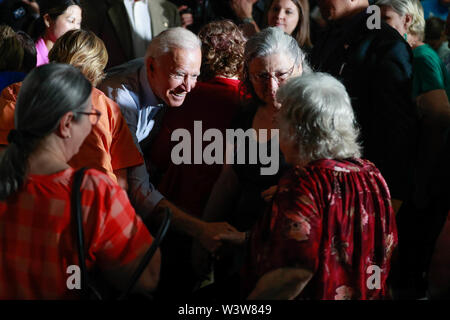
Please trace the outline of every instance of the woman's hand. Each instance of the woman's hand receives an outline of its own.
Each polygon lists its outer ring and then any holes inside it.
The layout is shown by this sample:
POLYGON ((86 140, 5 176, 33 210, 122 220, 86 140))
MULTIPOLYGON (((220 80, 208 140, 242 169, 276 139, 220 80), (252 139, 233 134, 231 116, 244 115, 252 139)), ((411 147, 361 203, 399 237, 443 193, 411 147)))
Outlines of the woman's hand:
POLYGON ((212 253, 218 250, 224 240, 229 241, 228 239, 233 238, 233 235, 238 232, 234 227, 225 222, 205 222, 201 233, 198 238, 199 241, 205 249, 212 253))
POLYGON ((274 185, 261 193, 261 197, 267 202, 270 202, 277 191, 278 190, 278 186, 276 185, 274 185))
POLYGON ((254 290, 250 294, 247 299, 250 300, 291 300, 298 296, 313 276, 313 273, 308 270, 300 268, 288 268, 286 267, 273 270, 263 275, 258 281, 254 290))
POLYGON ((441 89, 437 89, 424 93, 417 97, 416 101, 420 111, 423 115, 428 117, 434 120, 438 125, 445 126, 449 124, 450 120, 450 104, 445 90, 441 89))

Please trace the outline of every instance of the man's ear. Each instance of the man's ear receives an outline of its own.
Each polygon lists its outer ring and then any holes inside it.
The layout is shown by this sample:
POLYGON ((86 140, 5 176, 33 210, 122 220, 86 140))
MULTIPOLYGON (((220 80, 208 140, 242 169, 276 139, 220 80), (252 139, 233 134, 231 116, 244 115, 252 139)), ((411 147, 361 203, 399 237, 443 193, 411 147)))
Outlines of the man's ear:
POLYGON ((148 75, 152 74, 154 72, 155 68, 156 60, 152 57, 148 57, 146 62, 146 66, 148 75))
POLYGON ((146 61, 146 67, 147 75, 147 79, 151 87, 154 85, 155 74, 157 67, 156 63, 157 63, 156 59, 152 57, 148 57, 146 61))
POLYGON ((70 111, 65 114, 60 120, 59 125, 57 129, 57 135, 61 137, 62 138, 70 138, 72 133, 73 120, 74 116, 73 112, 70 111))
POLYGON ((51 23, 51 19, 48 13, 43 16, 44 23, 47 28, 49 28, 51 23))

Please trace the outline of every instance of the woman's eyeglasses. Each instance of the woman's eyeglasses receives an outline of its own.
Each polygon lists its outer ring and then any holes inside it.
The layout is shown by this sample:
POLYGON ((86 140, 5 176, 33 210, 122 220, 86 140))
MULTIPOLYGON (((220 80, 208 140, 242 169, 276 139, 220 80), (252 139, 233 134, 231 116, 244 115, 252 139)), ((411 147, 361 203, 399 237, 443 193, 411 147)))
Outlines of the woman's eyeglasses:
POLYGON ((283 82, 289 78, 292 74, 294 69, 295 63, 288 71, 282 72, 276 72, 272 73, 266 72, 255 74, 251 74, 251 78, 252 77, 254 81, 262 82, 266 82, 272 78, 279 84, 283 82))
POLYGON ((89 117, 89 119, 92 125, 96 125, 100 119, 101 113, 99 110, 92 108, 93 112, 76 112, 79 114, 88 115, 89 117))

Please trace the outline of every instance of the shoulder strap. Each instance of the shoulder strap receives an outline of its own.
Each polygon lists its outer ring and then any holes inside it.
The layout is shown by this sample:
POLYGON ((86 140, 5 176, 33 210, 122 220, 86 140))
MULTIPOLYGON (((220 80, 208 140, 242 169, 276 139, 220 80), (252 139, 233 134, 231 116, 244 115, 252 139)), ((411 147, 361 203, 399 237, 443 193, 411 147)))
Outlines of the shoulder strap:
MULTIPOLYGON (((85 172, 88 168, 81 168, 75 172, 73 180, 71 203, 71 207, 72 217, 75 221, 78 252, 80 271, 81 269, 81 291, 83 299, 89 299, 92 297, 101 300, 102 296, 90 283, 85 261, 86 261, 84 238, 81 209, 81 186, 85 172)), ((170 209, 166 208, 163 222, 152 244, 142 259, 139 265, 133 274, 129 283, 124 293, 120 295, 119 300, 125 299, 131 292, 162 241, 169 227, 172 215, 170 209)))
POLYGON ((81 168, 75 172, 73 180, 71 201, 71 205, 72 219, 74 219, 76 228, 76 237, 78 253, 79 261, 79 266, 81 270, 81 287, 82 297, 85 298, 87 297, 88 287, 88 275, 86 267, 84 238, 84 234, 82 222, 81 203, 81 186, 86 169, 87 168, 81 168))
POLYGON ((172 214, 169 208, 165 208, 164 211, 165 216, 163 221, 150 247, 142 259, 139 265, 135 271, 132 276, 129 284, 125 291, 119 298, 119 300, 123 300, 129 295, 152 258, 163 239, 169 227, 172 218, 172 214))

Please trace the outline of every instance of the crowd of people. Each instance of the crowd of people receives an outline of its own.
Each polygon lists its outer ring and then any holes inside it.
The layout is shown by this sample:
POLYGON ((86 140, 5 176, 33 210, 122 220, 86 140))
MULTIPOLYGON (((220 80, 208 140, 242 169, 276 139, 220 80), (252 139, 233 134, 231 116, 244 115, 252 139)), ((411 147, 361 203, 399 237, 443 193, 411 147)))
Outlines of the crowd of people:
POLYGON ((172 215, 169 231, 138 279, 134 292, 158 301, 186 299, 213 302, 229 299, 338 300, 450 298, 450 101, 449 49, 446 34, 450 37, 450 23, 433 16, 427 20, 420 0, 130 0, 88 1, 70 0, 2 1, 0 9, 0 299, 83 299, 82 291, 67 285, 68 268, 81 264, 73 210, 74 178, 80 168, 87 168, 80 186, 85 263, 93 279, 105 281, 115 293, 127 289, 132 275, 152 244, 168 210, 172 215), (378 5, 379 27, 370 28, 368 22, 374 16, 368 5, 378 5))

